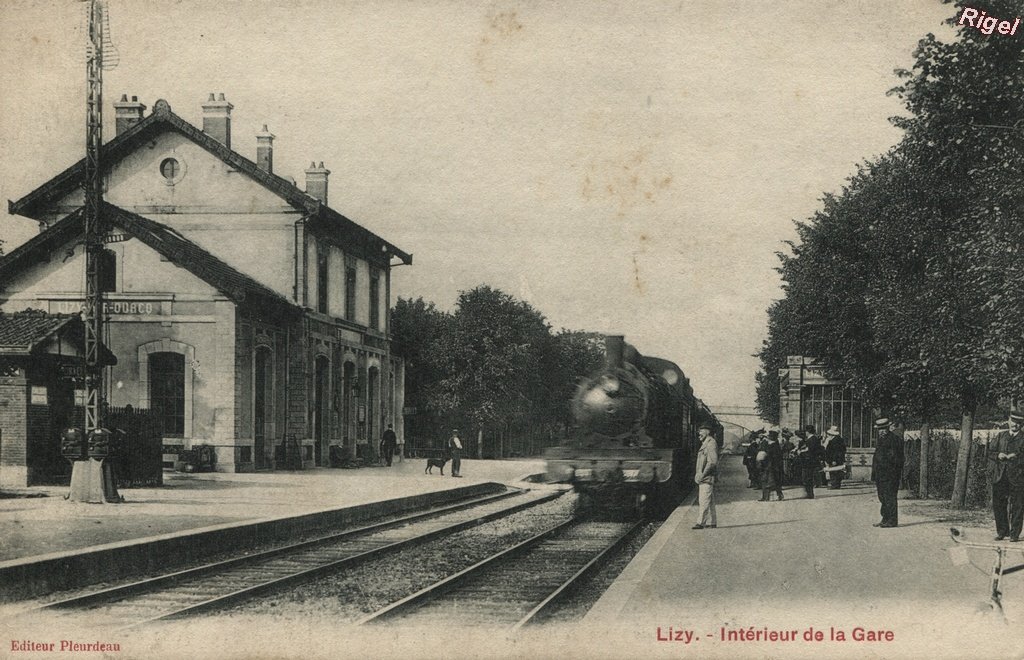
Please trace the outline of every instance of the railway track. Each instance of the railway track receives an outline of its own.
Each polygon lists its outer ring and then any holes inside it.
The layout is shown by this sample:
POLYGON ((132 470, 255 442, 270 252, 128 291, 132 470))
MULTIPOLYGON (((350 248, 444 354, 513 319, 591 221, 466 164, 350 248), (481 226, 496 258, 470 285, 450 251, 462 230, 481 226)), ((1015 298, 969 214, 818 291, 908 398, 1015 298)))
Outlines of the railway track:
POLYGON ((52 603, 21 613, 27 616, 44 612, 86 617, 90 628, 126 629, 161 620, 180 619, 215 610, 377 558, 402 548, 418 545, 551 500, 562 494, 558 492, 512 491, 475 499, 270 550, 242 556, 94 592, 52 603))
POLYGON ((412 595, 360 620, 358 625, 388 622, 400 619, 404 625, 474 625, 517 628, 544 620, 573 589, 594 572, 642 526, 643 522, 595 522, 570 519, 412 595))

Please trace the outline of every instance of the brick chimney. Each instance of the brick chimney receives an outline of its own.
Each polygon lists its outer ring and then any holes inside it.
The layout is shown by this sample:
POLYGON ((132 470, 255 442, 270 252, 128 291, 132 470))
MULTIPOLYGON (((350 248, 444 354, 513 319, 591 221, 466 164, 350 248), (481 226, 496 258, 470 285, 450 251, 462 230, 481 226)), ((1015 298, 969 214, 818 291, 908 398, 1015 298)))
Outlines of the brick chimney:
POLYGON ((273 141, 276 136, 269 132, 266 124, 264 124, 261 132, 256 135, 257 141, 257 164, 259 168, 269 173, 273 173, 273 141))
POLYGON ((231 129, 230 116, 233 106, 230 102, 226 101, 223 93, 219 93, 219 98, 215 99, 215 95, 211 93, 208 100, 203 106, 203 131, 229 148, 231 148, 231 129))
POLYGON ((331 172, 325 168, 322 161, 317 165, 313 162, 311 162, 310 168, 305 171, 306 177, 306 184, 305 193, 321 201, 324 205, 328 205, 328 176, 331 172))
POLYGON ((130 101, 128 101, 127 95, 123 94, 120 101, 113 104, 116 116, 115 131, 115 135, 120 135, 142 120, 146 106, 138 101, 138 96, 132 96, 130 101))

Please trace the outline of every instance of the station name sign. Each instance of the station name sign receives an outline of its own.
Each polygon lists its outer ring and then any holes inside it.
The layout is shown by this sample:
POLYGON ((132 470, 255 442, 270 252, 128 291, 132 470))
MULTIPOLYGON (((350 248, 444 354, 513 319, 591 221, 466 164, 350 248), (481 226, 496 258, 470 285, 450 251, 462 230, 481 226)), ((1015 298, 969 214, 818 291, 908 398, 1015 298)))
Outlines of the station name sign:
MULTIPOLYGON (((162 306, 159 301, 104 301, 103 306, 103 313, 113 315, 160 315, 162 306)), ((50 313, 71 314, 79 313, 84 311, 84 302, 72 300, 63 300, 61 301, 50 301, 49 306, 50 313)))

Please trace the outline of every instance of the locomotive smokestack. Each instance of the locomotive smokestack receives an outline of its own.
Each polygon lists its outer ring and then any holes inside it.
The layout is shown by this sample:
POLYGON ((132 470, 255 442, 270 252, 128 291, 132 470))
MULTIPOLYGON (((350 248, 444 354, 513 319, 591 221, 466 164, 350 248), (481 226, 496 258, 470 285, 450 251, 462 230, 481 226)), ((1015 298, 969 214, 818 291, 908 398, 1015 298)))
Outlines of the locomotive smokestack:
POLYGON ((624 336, 620 335, 606 335, 606 366, 610 368, 622 368, 624 363, 624 336))

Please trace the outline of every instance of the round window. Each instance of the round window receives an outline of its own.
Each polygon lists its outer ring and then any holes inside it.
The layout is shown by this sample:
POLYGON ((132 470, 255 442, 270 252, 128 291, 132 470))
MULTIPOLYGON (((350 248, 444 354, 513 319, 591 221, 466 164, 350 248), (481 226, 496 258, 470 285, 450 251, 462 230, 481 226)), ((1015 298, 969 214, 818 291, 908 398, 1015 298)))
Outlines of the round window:
POLYGON ((175 158, 165 158, 160 165, 160 170, 163 177, 167 180, 173 182, 179 177, 180 171, 180 164, 175 158))

